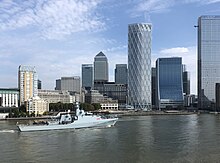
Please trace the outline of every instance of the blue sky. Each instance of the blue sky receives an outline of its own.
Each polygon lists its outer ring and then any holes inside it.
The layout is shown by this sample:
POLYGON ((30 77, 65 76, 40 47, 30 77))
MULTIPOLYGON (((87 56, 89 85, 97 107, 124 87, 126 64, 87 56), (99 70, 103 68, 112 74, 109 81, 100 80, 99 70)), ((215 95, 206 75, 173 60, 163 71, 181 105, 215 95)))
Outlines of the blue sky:
POLYGON ((35 66, 37 70, 39 78, 42 81, 43 89, 54 89, 55 85, 55 80, 63 76, 81 76, 81 64, 89 63, 93 63, 94 56, 101 51, 105 53, 109 60, 110 80, 114 81, 114 72, 115 64, 122 63, 127 63, 127 32, 128 24, 143 22, 153 24, 152 39, 152 66, 158 57, 169 57, 176 56, 183 57, 183 62, 187 67, 191 74, 191 92, 196 94, 197 90, 196 70, 197 46, 197 31, 193 26, 197 24, 198 17, 202 15, 219 15, 220 11, 220 0, 0 0, 0 73, 1 77, 0 82, 0 87, 17 87, 17 80, 18 66, 22 64, 35 66))

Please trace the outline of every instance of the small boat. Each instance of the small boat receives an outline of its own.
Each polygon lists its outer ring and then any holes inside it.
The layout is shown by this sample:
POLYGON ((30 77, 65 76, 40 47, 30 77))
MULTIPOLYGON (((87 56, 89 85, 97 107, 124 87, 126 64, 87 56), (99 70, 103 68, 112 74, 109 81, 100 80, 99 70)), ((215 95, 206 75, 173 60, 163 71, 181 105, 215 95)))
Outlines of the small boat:
POLYGON ((50 121, 42 122, 42 121, 39 123, 35 122, 31 125, 17 125, 18 129, 22 132, 27 131, 37 131, 52 130, 71 129, 87 128, 96 127, 109 127, 114 126, 118 119, 117 117, 109 117, 97 115, 95 115, 91 113, 85 112, 84 110, 80 110, 78 102, 77 105, 76 114, 74 115, 69 114, 71 113, 65 113, 61 114, 58 120, 54 121, 50 121))

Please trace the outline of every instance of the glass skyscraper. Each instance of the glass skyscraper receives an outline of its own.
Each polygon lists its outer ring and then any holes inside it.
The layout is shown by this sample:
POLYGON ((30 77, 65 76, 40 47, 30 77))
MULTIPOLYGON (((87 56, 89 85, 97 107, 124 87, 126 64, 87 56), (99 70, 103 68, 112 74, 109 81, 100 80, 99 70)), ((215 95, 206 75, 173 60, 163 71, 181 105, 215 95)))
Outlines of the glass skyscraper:
POLYGON ((94 82, 93 77, 94 79, 93 68, 93 64, 82 64, 82 87, 86 89, 87 90, 89 90, 93 88, 93 84, 94 82))
POLYGON ((141 23, 139 24, 130 24, 128 27, 128 104, 133 106, 136 109, 151 110, 151 34, 152 28, 151 24, 141 23))
POLYGON ((101 52, 97 54, 94 59, 94 79, 95 83, 96 81, 107 82, 108 80, 108 61, 106 56, 105 56, 103 52, 101 52))
POLYGON ((157 89, 157 106, 159 109, 163 109, 168 108, 166 109, 178 108, 179 106, 183 106, 183 92, 182 67, 182 58, 176 57, 172 57, 174 58, 161 58, 157 59, 156 63, 156 67, 157 89))
POLYGON ((115 73, 115 83, 118 84, 127 84, 127 75, 128 73, 127 64, 116 64, 115 73))
POLYGON ((215 96, 215 87, 216 83, 220 83, 220 16, 201 16, 198 20, 198 108, 204 109, 208 109, 211 108, 216 101, 215 96))

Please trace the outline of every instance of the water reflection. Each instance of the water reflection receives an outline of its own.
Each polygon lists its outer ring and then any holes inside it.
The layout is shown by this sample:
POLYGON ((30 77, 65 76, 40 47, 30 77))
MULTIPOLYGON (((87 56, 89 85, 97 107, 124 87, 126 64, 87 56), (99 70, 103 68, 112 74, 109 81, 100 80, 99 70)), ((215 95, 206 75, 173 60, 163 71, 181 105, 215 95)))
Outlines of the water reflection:
POLYGON ((34 132, 20 133, 15 130, 15 123, 5 121, 0 123, 0 139, 1 149, 0 156, 2 162, 67 162, 83 162, 81 163, 93 162, 97 163, 102 162, 141 162, 218 162, 220 158, 219 152, 220 148, 218 145, 220 142, 220 116, 210 115, 185 115, 181 116, 157 116, 135 117, 125 117, 119 120, 114 128, 90 129, 69 130, 34 132), (5 131, 10 131, 13 130, 16 132, 2 132, 5 131))

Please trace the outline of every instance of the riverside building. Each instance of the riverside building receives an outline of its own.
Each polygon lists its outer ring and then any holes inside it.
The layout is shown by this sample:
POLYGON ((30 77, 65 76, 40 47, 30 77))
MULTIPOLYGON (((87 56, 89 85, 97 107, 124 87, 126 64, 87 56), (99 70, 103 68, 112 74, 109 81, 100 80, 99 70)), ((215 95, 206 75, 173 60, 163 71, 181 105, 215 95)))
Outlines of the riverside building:
POLYGON ((157 92, 157 98, 156 103, 157 101, 157 107, 160 109, 171 109, 181 107, 183 107, 184 98, 183 97, 183 92, 182 67, 182 58, 178 57, 173 57, 171 58, 158 58, 156 62, 156 70, 157 88, 156 86, 157 92))
POLYGON ((19 105, 19 90, 16 88, 0 88, 0 108, 3 107, 3 108, 8 107, 18 107, 19 105))
POLYGON ((31 66, 28 66, 20 65, 18 71, 18 87, 20 91, 20 96, 19 101, 20 99, 20 104, 25 104, 26 101, 30 98, 37 96, 38 92, 38 80, 37 73, 35 67, 31 66))
POLYGON ((220 83, 220 29, 220 16, 201 16, 198 20, 198 74, 198 108, 201 109, 211 109, 214 105, 216 102, 215 93, 215 89, 216 83, 220 83))
POLYGON ((135 109, 150 110, 151 110, 151 34, 152 28, 151 24, 141 23, 139 24, 130 24, 128 27, 128 104, 133 106, 135 109))

